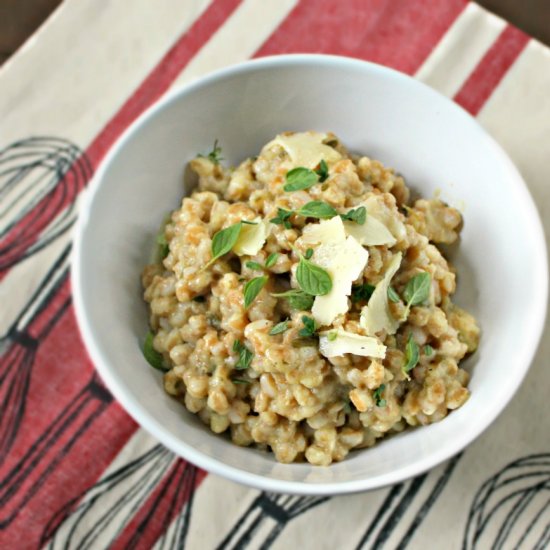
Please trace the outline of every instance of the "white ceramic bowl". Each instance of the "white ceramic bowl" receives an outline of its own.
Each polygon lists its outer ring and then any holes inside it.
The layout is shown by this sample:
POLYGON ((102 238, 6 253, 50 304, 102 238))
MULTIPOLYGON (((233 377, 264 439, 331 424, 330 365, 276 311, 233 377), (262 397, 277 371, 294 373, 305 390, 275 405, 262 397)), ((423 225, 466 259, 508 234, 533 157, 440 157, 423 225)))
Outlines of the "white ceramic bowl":
POLYGON ((134 419, 171 450, 206 470, 262 489, 305 494, 334 494, 367 490, 401 481, 431 468, 461 450, 490 425, 516 392, 532 360, 543 326, 547 297, 547 269, 546 248, 538 214, 522 178, 504 152, 467 113, 444 97, 407 76, 373 64, 338 57, 299 55, 259 59, 217 72, 176 91, 161 100, 135 122, 113 148, 94 178, 81 214, 76 235, 72 281, 78 321, 90 355, 106 385, 134 419), (482 326, 481 346, 467 364, 472 373, 470 401, 441 422, 382 441, 374 448, 351 453, 343 462, 326 467, 277 464, 271 454, 237 446, 210 431, 184 407, 163 392, 160 375, 143 360, 139 344, 147 330, 147 313, 140 286, 140 269, 148 262, 157 229, 166 212, 178 206, 183 194, 182 176, 186 162, 198 153, 209 150, 215 138, 220 140, 226 162, 234 164, 258 152, 261 146, 282 130, 333 130, 350 149, 368 154, 401 171, 412 188, 429 198, 438 189, 445 200, 464 209, 465 224, 460 245, 453 258, 460 277, 456 301, 474 313, 482 326))

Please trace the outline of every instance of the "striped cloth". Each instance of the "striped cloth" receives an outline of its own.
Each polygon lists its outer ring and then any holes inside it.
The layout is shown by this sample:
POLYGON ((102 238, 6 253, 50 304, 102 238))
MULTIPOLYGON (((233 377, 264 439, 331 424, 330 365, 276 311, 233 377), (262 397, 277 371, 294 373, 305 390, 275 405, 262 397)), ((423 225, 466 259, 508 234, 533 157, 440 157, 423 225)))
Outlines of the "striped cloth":
POLYGON ((75 322, 68 276, 71 226, 75 219, 80 193, 109 148, 131 122, 166 91, 213 70, 248 58, 292 52, 317 52, 343 55, 374 61, 413 75, 463 105, 502 145, 520 168, 543 216, 550 212, 547 164, 550 157, 550 50, 476 5, 459 0, 155 0, 65 1, 49 20, 0 71, 0 545, 0 549, 61 548, 251 549, 458 548, 542 548, 550 546, 550 448, 547 397, 550 375, 544 360, 550 345, 548 327, 532 369, 517 396, 496 423, 464 453, 428 473, 386 489, 345 497, 298 497, 262 493, 210 475, 175 457, 132 421, 103 386, 86 355, 75 322))

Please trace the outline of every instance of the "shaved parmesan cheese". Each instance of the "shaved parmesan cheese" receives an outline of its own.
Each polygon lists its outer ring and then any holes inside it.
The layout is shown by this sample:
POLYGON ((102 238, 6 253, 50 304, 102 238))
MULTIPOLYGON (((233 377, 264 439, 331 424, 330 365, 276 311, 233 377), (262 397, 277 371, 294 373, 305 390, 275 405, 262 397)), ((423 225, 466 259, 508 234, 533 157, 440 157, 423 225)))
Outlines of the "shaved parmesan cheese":
POLYGON ((262 221, 259 217, 254 220, 255 225, 246 224, 242 224, 238 239, 232 249, 238 256, 247 255, 255 255, 261 250, 267 238, 269 224, 266 220, 262 221))
POLYGON ((321 243, 327 245, 342 243, 346 240, 346 235, 343 222, 339 216, 336 216, 328 220, 323 220, 317 224, 310 224, 304 227, 301 239, 305 244, 317 244, 321 243))
POLYGON ((346 234, 352 236, 362 245, 374 246, 383 245, 393 246, 396 242, 396 240, 392 234, 384 224, 376 218, 367 210, 367 217, 365 223, 362 225, 354 222, 344 221, 344 227, 346 234))
POLYGON ((331 277, 333 286, 328 294, 316 297, 312 309, 312 314, 316 322, 320 325, 330 325, 337 316, 348 311, 348 297, 351 293, 352 282, 360 276, 368 260, 368 253, 353 237, 349 236, 345 240, 317 246, 311 260, 315 264, 325 269, 331 277))
POLYGON ((398 241, 403 240, 406 236, 406 229, 403 223, 399 218, 397 213, 397 209, 388 207, 385 203, 382 195, 378 195, 372 194, 363 204, 367 210, 367 222, 370 215, 372 216, 382 223, 392 234, 398 241))
POLYGON ((279 145, 285 149, 295 167, 304 167, 312 169, 318 166, 321 160, 329 163, 339 161, 342 156, 333 148, 321 142, 327 137, 325 133, 310 132, 305 132, 288 135, 278 135, 273 141, 266 145, 267 148, 275 144, 279 145))
POLYGON ((341 356, 347 353, 355 355, 384 359, 386 354, 386 347, 376 338, 356 334, 340 329, 322 332, 319 333, 319 350, 322 355, 329 358, 341 356))
POLYGON ((391 280, 399 268, 402 260, 402 254, 398 253, 392 259, 383 279, 377 285, 367 305, 362 309, 360 321, 362 327, 366 329, 367 334, 371 336, 384 329, 388 334, 394 334, 399 326, 399 321, 394 318, 391 313, 388 302, 388 289, 391 283, 391 280))

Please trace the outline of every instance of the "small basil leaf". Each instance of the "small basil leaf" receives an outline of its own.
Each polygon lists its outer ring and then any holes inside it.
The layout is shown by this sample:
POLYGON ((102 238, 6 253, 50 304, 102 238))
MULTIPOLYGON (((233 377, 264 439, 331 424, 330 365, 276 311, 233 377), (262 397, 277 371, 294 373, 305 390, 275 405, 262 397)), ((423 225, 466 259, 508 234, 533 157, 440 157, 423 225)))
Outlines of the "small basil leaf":
POLYGON ((245 309, 249 309, 248 308, 258 295, 268 280, 268 276, 265 275, 260 277, 256 277, 250 280, 245 284, 243 289, 244 299, 244 305, 245 309))
POLYGON ((324 159, 322 161, 321 159, 319 166, 315 171, 315 173, 319 176, 319 180, 321 183, 325 181, 328 178, 329 174, 328 166, 324 159))
POLYGON ((239 354, 238 360, 234 368, 237 370, 244 370, 250 367, 253 358, 253 354, 243 343, 238 340, 235 340, 233 346, 233 351, 239 354))
POLYGON ((365 207, 359 207, 359 208, 351 210, 344 214, 340 214, 340 217, 344 220, 351 221, 361 225, 365 224, 367 212, 365 207))
POLYGON ((297 167, 287 172, 286 177, 286 183, 283 189, 288 192, 296 191, 310 188, 319 181, 317 174, 313 171, 304 167, 297 167))
POLYGON ((294 289, 286 292, 276 294, 276 293, 271 296, 279 297, 287 299, 291 308, 296 310, 303 311, 310 310, 313 304, 314 298, 313 296, 308 294, 301 290, 294 289))
POLYGON ((213 236, 211 248, 212 259, 206 264, 205 268, 209 266, 220 257, 229 252, 233 247, 237 241, 242 227, 242 223, 238 222, 218 232, 213 236))
POLYGON ((306 316, 302 316, 302 321, 304 326, 298 333, 300 337, 307 338, 311 337, 315 335, 316 325, 314 319, 306 316))
POLYGON ((327 203, 322 201, 310 201, 300 208, 297 213, 304 217, 308 217, 322 219, 328 219, 334 217, 338 215, 337 211, 331 206, 327 203))
POLYGON ((398 294, 393 287, 390 286, 388 289, 388 299, 395 303, 399 303, 400 302, 400 298, 398 294))
POLYGON ((265 265, 266 268, 270 268, 274 266, 276 262, 279 255, 278 253, 273 253, 269 255, 266 260, 265 265))
POLYGON ((247 267, 252 270, 261 270, 263 269, 262 265, 257 262, 253 261, 248 261, 245 263, 246 267, 247 267))
POLYGON ((364 283, 366 284, 352 286, 352 290, 351 299, 354 304, 360 301, 364 301, 368 302, 376 287, 368 283, 364 283))
POLYGON ((274 224, 282 225, 289 230, 292 226, 289 220, 289 218, 293 215, 293 211, 287 210, 282 208, 278 208, 276 217, 271 219, 270 222, 274 224))
POLYGON ((386 406, 386 401, 382 396, 383 391, 384 393, 385 388, 385 384, 381 384, 373 393, 373 397, 377 406, 382 407, 386 406))
POLYGON ((153 345, 154 336, 150 331, 146 336, 144 341, 143 348, 143 355, 150 365, 154 368, 165 372, 169 370, 169 369, 165 367, 164 362, 163 355, 156 351, 153 345))
POLYGON ((320 296, 328 294, 332 288, 332 281, 329 273, 320 267, 314 264, 302 257, 298 265, 296 272, 296 278, 301 288, 307 293, 314 296, 320 296))
POLYGON ((269 331, 269 335, 275 335, 280 334, 284 332, 288 329, 288 325, 289 321, 287 320, 285 321, 279 322, 279 323, 272 327, 273 328, 269 331))
POLYGON ((434 353, 433 347, 427 344, 427 345, 424 346, 424 354, 429 357, 430 356, 434 353))
POLYGON ((407 306, 414 306, 423 303, 428 299, 430 291, 431 279, 430 273, 422 272, 411 278, 408 282, 403 293, 404 297, 407 302, 407 306))
POLYGON ((408 373, 418 364, 419 358, 419 348, 413 337, 410 332, 405 351, 406 359, 407 362, 403 368, 403 372, 408 376, 408 373))

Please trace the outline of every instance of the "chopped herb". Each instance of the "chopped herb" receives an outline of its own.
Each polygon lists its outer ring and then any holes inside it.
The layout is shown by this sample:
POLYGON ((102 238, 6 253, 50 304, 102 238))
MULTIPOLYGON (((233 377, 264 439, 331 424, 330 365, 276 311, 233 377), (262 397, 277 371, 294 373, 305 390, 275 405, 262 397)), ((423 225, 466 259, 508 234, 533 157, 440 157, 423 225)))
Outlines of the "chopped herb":
POLYGON ((162 354, 156 351, 153 345, 154 335, 149 331, 145 338, 142 351, 145 358, 152 367, 165 372, 170 369, 167 369, 164 365, 164 360, 162 354))
POLYGON ((430 356, 434 353, 433 347, 428 344, 424 346, 424 354, 429 357, 430 356))
POLYGON ((250 381, 245 379, 239 378, 231 378, 231 381, 235 384, 249 384, 252 382, 250 381))
POLYGON ((284 191, 291 192, 310 188, 319 181, 318 175, 313 171, 304 167, 297 167, 287 172, 286 177, 286 183, 284 186, 284 191))
POLYGON ((407 377, 409 377, 408 373, 418 364, 419 358, 419 348, 413 337, 412 333, 410 332, 405 351, 406 359, 407 362, 403 368, 403 371, 407 377))
POLYGON ((294 289, 281 293, 276 293, 271 296, 277 297, 286 298, 288 301, 291 308, 301 311, 310 310, 313 304, 314 298, 312 295, 308 294, 301 290, 294 289))
POLYGON ((207 263, 203 269, 208 267, 219 258, 230 251, 237 241, 243 224, 239 222, 217 232, 213 237, 211 247, 212 259, 207 263))
POLYGON ((166 237, 164 231, 157 236, 157 242, 159 249, 159 255, 161 260, 163 260, 169 253, 169 245, 166 239, 166 237))
POLYGON ((352 286, 352 290, 351 299, 354 304, 360 301, 364 301, 368 302, 374 291, 376 287, 368 283, 361 285, 356 285, 352 286))
POLYGON ((279 255, 278 253, 273 253, 269 255, 266 260, 265 265, 266 268, 270 268, 274 266, 276 262, 279 255))
POLYGON ((212 161, 216 165, 220 163, 220 161, 224 160, 221 156, 222 150, 220 146, 218 144, 218 140, 216 139, 214 143, 212 151, 210 151, 207 155, 199 154, 198 157, 205 157, 212 161))
POLYGON ((328 341, 335 341, 337 338, 337 332, 329 332, 327 336, 328 341))
POLYGON ((293 212, 282 208, 278 208, 276 217, 270 220, 270 222, 275 224, 282 225, 287 229, 293 228, 289 218, 292 216, 293 212))
POLYGON ((331 206, 327 203, 322 201, 310 201, 301 207, 297 212, 300 216, 322 219, 328 219, 334 217, 338 215, 337 211, 331 206))
POLYGON ((423 272, 416 275, 409 280, 406 286, 403 294, 408 307, 414 306, 423 303, 428 299, 430 290, 431 280, 430 274, 426 272, 423 272))
POLYGON ((319 177, 319 182, 323 182, 328 178, 329 174, 328 166, 325 161, 325 159, 321 160, 319 166, 315 171, 315 172, 319 177))
POLYGON ((314 252, 312 248, 307 248, 309 249, 306 249, 304 256, 307 260, 311 259, 311 256, 312 258, 314 252))
POLYGON ((315 296, 320 296, 328 294, 332 288, 332 281, 328 272, 312 263, 305 258, 301 256, 296 272, 296 278, 302 289, 308 294, 315 296))
POLYGON ((275 335, 280 334, 284 332, 288 329, 288 325, 289 321, 288 320, 277 323, 269 332, 269 335, 275 335))
POLYGON ((306 316, 302 316, 302 320, 304 327, 298 333, 300 337, 307 338, 311 337, 315 335, 316 325, 314 319, 310 317, 306 316))
POLYGON ((400 298, 398 294, 392 286, 388 287, 388 299, 395 303, 399 303, 400 302, 400 298))
POLYGON ((367 212, 365 207, 360 207, 351 210, 344 214, 340 214, 341 218, 346 221, 351 221, 361 225, 365 224, 367 212))
POLYGON ((382 396, 383 391, 384 393, 385 388, 385 384, 381 384, 373 393, 373 397, 377 406, 382 407, 386 406, 386 401, 382 396))
POLYGON ((263 269, 262 265, 257 262, 253 261, 248 261, 244 264, 250 269, 255 270, 261 270, 263 269))
POLYGON ((265 275, 260 277, 256 277, 250 280, 245 284, 243 289, 244 299, 244 305, 245 309, 249 309, 248 308, 268 281, 268 276, 265 275))
POLYGON ((192 300, 199 303, 204 303, 206 301, 206 297, 201 295, 197 296, 195 296, 192 300))
POLYGON ((238 360, 234 368, 237 370, 244 370, 250 367, 253 357, 253 353, 239 340, 235 340, 233 344, 233 351, 239 354, 238 360))

